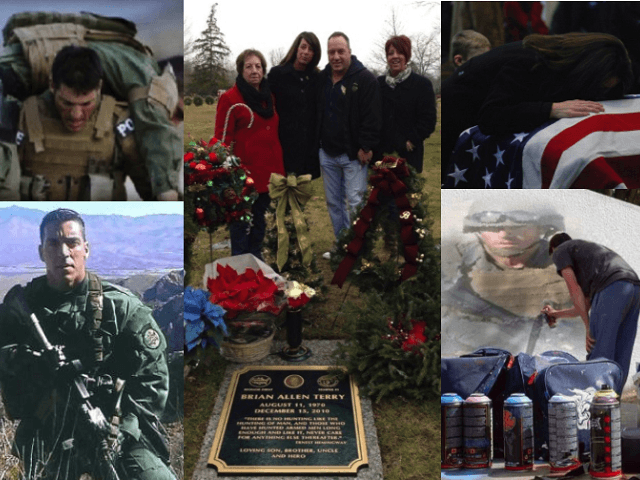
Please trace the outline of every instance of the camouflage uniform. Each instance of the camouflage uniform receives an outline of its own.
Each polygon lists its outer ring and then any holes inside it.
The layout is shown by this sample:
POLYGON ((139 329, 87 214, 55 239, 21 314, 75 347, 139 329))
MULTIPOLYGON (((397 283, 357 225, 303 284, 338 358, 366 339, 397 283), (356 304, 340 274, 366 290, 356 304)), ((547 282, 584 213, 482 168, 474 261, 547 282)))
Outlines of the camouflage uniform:
MULTIPOLYGON (((81 361, 84 372, 95 378, 106 375, 125 380, 121 408, 122 452, 117 465, 122 480, 175 480, 174 475, 168 467, 168 451, 160 429, 159 419, 167 399, 169 378, 166 357, 166 339, 149 311, 129 290, 101 281, 103 296, 102 320, 98 332, 94 331, 90 302, 91 291, 88 277, 70 292, 60 293, 50 288, 44 275, 33 280, 25 288, 26 301, 39 320, 48 339, 54 345, 63 345, 66 359, 81 361), (103 360, 98 360, 94 350, 96 332, 102 336, 103 360)), ((81 430, 65 430, 76 426, 76 415, 63 409, 66 405, 64 389, 54 387, 52 378, 39 374, 36 366, 22 368, 0 364, 3 396, 7 412, 14 418, 21 419, 16 435, 16 453, 25 461, 25 471, 29 471, 46 450, 53 448, 54 454, 47 464, 47 472, 66 472, 60 480, 76 480, 86 467, 87 455, 79 438, 81 430), (72 435, 80 451, 74 456, 75 448, 65 450, 57 443, 72 435)), ((20 317, 15 287, 8 292, 0 309, 0 346, 16 344, 38 348, 31 333, 20 317)), ((95 394, 91 401, 101 407, 107 419, 112 415, 106 406, 110 401, 95 394)), ((94 282, 100 282, 94 275, 94 282)))
MULTIPOLYGON (((128 102, 131 115, 136 125, 134 134, 141 155, 149 172, 154 197, 165 192, 178 189, 183 148, 182 132, 171 123, 171 116, 178 102, 177 86, 172 71, 161 72, 156 60, 151 57, 148 50, 133 38, 136 26, 121 19, 111 19, 90 14, 64 14, 27 12, 13 16, 3 31, 5 47, 0 58, 0 73, 15 78, 20 87, 13 87, 21 92, 13 95, 22 100, 28 95, 40 93, 46 86, 42 87, 43 77, 48 74, 50 67, 41 66, 38 73, 25 58, 24 45, 29 43, 22 37, 19 42, 12 35, 16 28, 32 25, 53 27, 60 24, 73 22, 72 26, 81 27, 85 24, 91 31, 87 34, 83 31, 75 37, 61 39, 43 50, 52 48, 56 51, 68 44, 86 45, 96 51, 104 68, 105 93, 112 95, 119 100, 128 102), (118 23, 122 24, 118 35, 101 29, 116 29, 118 23), (99 41, 104 37, 112 41, 99 41)), ((39 38, 31 43, 38 46, 44 44, 39 38)), ((53 62, 52 56, 39 63, 53 62)), ((0 182, 2 178, 3 165, 0 161, 0 182)), ((29 56, 37 56, 30 51, 29 56)))
POLYGON ((571 306, 571 301, 563 281, 557 274, 548 252, 548 239, 550 235, 565 228, 563 218, 554 209, 545 207, 534 208, 526 201, 520 205, 515 200, 511 202, 493 202, 488 199, 473 204, 464 220, 463 239, 445 243, 442 255, 442 313, 443 355, 447 356, 468 353, 480 347, 489 346, 503 348, 516 354, 535 347, 537 354, 544 345, 546 350, 555 349, 571 350, 575 333, 574 322, 563 322, 553 331, 536 324, 541 309, 548 303, 559 306, 571 306), (483 231, 522 226, 543 226, 542 237, 528 248, 532 253, 522 268, 508 268, 498 263, 489 255, 477 234, 483 231))

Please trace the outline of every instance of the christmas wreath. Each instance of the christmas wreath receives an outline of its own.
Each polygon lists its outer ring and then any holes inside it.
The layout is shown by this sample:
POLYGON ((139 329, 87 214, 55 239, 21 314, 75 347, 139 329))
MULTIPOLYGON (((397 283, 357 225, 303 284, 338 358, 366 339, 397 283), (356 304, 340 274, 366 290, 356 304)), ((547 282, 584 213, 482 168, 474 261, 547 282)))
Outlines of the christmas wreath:
POLYGON ((252 179, 238 157, 232 154, 230 147, 213 137, 208 143, 203 140, 190 142, 184 155, 185 179, 187 191, 191 193, 193 198, 193 215, 196 222, 211 233, 219 226, 236 221, 250 222, 252 217, 251 208, 258 196, 252 179))
POLYGON ((428 229, 430 225, 423 188, 424 180, 417 175, 404 159, 386 156, 382 161, 376 163, 369 181, 368 195, 357 212, 351 228, 343 230, 337 240, 338 250, 331 255, 331 267, 335 272, 332 283, 341 287, 347 278, 362 291, 370 291, 387 292, 407 280, 435 267, 435 258, 439 259, 439 253, 434 252, 433 240, 428 229), (397 240, 395 255, 384 263, 374 253, 375 242, 381 232, 397 240), (396 212, 397 218, 390 218, 390 211, 396 212), (400 268, 396 261, 401 259, 405 261, 400 268))

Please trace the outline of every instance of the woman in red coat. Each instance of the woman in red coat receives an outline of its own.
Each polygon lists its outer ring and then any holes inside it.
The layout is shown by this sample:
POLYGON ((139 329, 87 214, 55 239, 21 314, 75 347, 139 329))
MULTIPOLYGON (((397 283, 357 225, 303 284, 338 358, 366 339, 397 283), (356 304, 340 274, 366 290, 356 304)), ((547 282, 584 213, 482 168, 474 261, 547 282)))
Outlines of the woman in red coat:
POLYGON ((259 51, 250 49, 242 52, 236 60, 238 74, 235 85, 220 97, 217 108, 215 130, 215 136, 227 145, 233 145, 233 152, 249 171, 259 196, 252 208, 253 218, 251 223, 238 221, 230 224, 230 231, 232 255, 250 253, 262 260, 262 244, 265 233, 265 213, 270 201, 268 186, 271 173, 285 174, 283 163, 283 157, 278 135, 279 118, 274 107, 274 101, 264 74, 267 65, 263 55, 259 51))

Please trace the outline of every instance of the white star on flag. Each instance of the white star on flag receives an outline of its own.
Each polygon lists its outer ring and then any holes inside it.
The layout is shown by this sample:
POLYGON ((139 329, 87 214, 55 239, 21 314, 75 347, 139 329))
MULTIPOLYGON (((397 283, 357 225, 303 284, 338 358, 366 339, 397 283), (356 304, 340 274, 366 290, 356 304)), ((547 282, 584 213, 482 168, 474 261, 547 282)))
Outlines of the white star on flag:
POLYGON ((491 178, 493 174, 494 173, 489 173, 487 167, 485 176, 482 177, 485 182, 485 188, 489 187, 490 189, 491 185, 491 178))
POLYGON ((455 185, 456 187, 460 180, 466 182, 466 180, 464 177, 464 173, 468 170, 466 169, 460 170, 457 165, 454 164, 455 172, 447 175, 455 179, 455 182, 454 187, 455 185))
POLYGON ((511 182, 515 179, 510 177, 512 176, 509 173, 508 179, 506 183, 507 188, 510 189, 511 187, 511 182))
POLYGON ((497 162, 496 165, 496 169, 498 165, 503 164, 504 166, 504 162, 502 157, 505 151, 506 150, 500 150, 499 144, 497 147, 497 151, 494 155, 494 158, 495 156, 497 162))
POLYGON ((514 140, 510 143, 513 143, 517 141, 521 143, 528 134, 527 132, 522 132, 520 133, 514 134, 514 140))
POLYGON ((468 150, 465 151, 473 155, 473 159, 471 160, 475 161, 477 158, 479 161, 480 157, 478 153, 478 150, 480 146, 481 145, 477 145, 477 147, 472 140, 472 148, 468 150))
POLYGON ((466 134, 470 134, 470 131, 475 127, 471 127, 467 129, 462 132, 461 135, 466 134))

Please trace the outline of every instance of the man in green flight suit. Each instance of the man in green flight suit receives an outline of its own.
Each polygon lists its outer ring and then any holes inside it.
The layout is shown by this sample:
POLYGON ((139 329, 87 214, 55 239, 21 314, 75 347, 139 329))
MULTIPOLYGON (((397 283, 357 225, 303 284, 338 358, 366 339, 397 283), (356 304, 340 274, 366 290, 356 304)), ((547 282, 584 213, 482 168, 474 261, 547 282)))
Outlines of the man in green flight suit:
MULTIPOLYGON (((135 39, 136 27, 132 22, 119 18, 105 17, 89 13, 67 14, 44 12, 25 12, 11 16, 3 30, 4 48, 0 56, 0 85, 3 90, 0 95, 9 95, 21 101, 30 95, 39 94, 48 87, 51 64, 56 52, 70 44, 89 47, 97 53, 104 70, 104 93, 114 96, 119 101, 126 101, 135 125, 134 136, 144 163, 149 171, 153 198, 160 200, 177 200, 180 187, 180 171, 183 149, 182 132, 170 120, 179 102, 176 80, 170 68, 161 72, 157 62, 150 54, 150 50, 135 39)), ((0 156, 15 154, 14 147, 2 139, 3 119, 0 119, 0 156)), ((0 179, 2 179, 4 165, 0 165, 0 179)))
POLYGON ((76 480, 84 472, 99 478, 105 477, 98 473, 96 437, 111 440, 115 468, 121 480, 176 480, 168 464, 169 455, 159 421, 167 399, 169 377, 166 358, 166 341, 150 311, 128 290, 103 281, 85 268, 89 250, 83 219, 74 210, 58 209, 47 214, 41 222, 39 254, 46 267, 46 275, 32 280, 26 287, 14 286, 7 294, 0 308, 0 385, 6 410, 11 418, 21 420, 16 432, 14 453, 22 459, 27 478, 58 478, 62 480, 76 480), (81 410, 70 403, 72 384, 67 368, 51 369, 46 360, 48 351, 40 347, 29 324, 31 311, 35 314, 47 339, 67 360, 66 366, 73 365, 74 379, 80 374, 90 402, 110 421, 107 425, 90 423, 95 429, 86 433, 87 422, 81 410))

